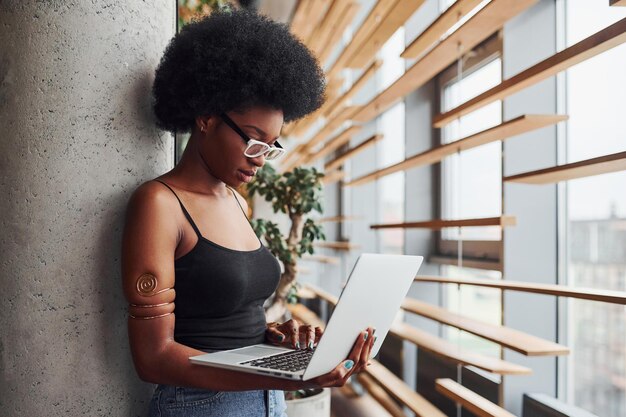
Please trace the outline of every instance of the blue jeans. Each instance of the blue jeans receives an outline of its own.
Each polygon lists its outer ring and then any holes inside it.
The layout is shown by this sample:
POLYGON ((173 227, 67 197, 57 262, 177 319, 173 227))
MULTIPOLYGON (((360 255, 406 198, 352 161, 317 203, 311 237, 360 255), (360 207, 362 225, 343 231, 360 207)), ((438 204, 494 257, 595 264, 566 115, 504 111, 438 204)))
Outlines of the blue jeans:
POLYGON ((283 391, 272 390, 268 391, 259 390, 249 391, 215 391, 193 388, 164 385, 158 385, 150 402, 149 417, 279 417, 287 417, 283 391))

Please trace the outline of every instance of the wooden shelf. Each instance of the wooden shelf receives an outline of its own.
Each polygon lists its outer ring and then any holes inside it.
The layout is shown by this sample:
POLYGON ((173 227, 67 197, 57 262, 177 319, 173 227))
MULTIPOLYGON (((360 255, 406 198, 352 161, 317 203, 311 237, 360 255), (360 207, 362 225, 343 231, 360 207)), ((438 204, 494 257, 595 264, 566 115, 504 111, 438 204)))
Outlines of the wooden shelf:
POLYGON ((343 33, 353 20, 361 6, 357 2, 352 0, 348 1, 344 0, 339 1, 335 0, 330 9, 327 15, 319 26, 319 33, 316 31, 312 37, 310 43, 311 49, 317 56, 320 63, 323 65, 334 48, 330 45, 337 45, 343 33))
POLYGON ((334 0, 317 0, 313 1, 305 1, 299 2, 293 18, 291 22, 290 29, 292 33, 306 43, 309 38, 326 13, 329 6, 334 0))
POLYGON ((349 242, 330 242, 327 241, 323 242, 315 242, 313 246, 319 247, 337 250, 347 251, 360 248, 362 246, 357 244, 353 244, 349 242))
POLYGON ((325 117, 332 118, 337 110, 347 101, 351 99, 374 75, 382 65, 382 60, 375 60, 361 75, 343 95, 329 105, 323 113, 325 117))
POLYGON ((324 113, 330 104, 331 103, 339 98, 339 93, 344 81, 342 77, 336 77, 329 79, 326 89, 326 100, 320 108, 314 112, 297 121, 291 123, 283 128, 282 135, 287 136, 294 136, 298 137, 303 135, 308 129, 312 123, 322 117, 324 113))
POLYGON ((502 181, 532 184, 547 184, 608 173, 626 170, 626 151, 613 154, 577 162, 505 177, 502 181))
MULTIPOLYGON (((373 36, 377 29, 382 23, 391 13, 393 9, 399 2, 398 0, 378 0, 374 5, 368 15, 359 27, 350 42, 341 52, 327 73, 327 77, 332 77, 338 74, 342 70, 352 64, 355 56, 359 55, 364 45, 375 40, 373 36)), ((375 54, 382 45, 381 43, 376 49, 369 59, 373 59, 375 54)), ((410 17, 409 9, 405 10, 406 18, 410 17)), ((360 59, 364 60, 365 56, 360 59)))
MULTIPOLYGON (((371 360, 372 364, 364 373, 360 374, 366 376, 366 382, 374 382, 367 378, 372 378, 390 394, 397 398, 401 402, 419 415, 438 417, 446 417, 442 413, 426 400, 414 391, 403 381, 394 375, 383 366, 375 360, 371 360)), ((288 305, 288 309, 296 319, 308 324, 323 328, 325 327, 324 322, 313 312, 301 304, 288 305)), ((386 397, 381 403, 383 406, 391 404, 386 397)), ((386 396, 376 395, 376 397, 381 399, 386 396)))
POLYGON ((569 348, 550 341, 546 340, 512 329, 503 326, 490 324, 468 318, 439 307, 435 306, 410 298, 406 298, 403 303, 402 308, 413 313, 468 332, 476 335, 528 356, 543 356, 564 355, 569 354, 569 348))
POLYGON ((305 287, 306 288, 313 292, 316 296, 325 301, 333 305, 335 305, 338 301, 338 297, 335 296, 323 290, 322 289, 310 284, 306 284, 305 287))
POLYGON ((430 47, 441 39, 446 33, 449 30, 478 5, 483 0, 458 0, 451 5, 426 29, 412 42, 405 49, 401 56, 403 58, 417 58, 427 51, 430 47))
POLYGON ((343 222, 357 220, 361 220, 364 218, 361 216, 336 216, 334 217, 329 217, 321 218, 318 220, 320 223, 329 222, 343 222))
MULTIPOLYGON (((464 267, 478 269, 494 271, 502 271, 502 263, 499 261, 491 259, 473 258, 464 257, 462 259, 462 264, 464 267)), ((457 266, 458 264, 458 257, 452 256, 433 255, 428 258, 428 263, 457 266)))
POLYGON ((397 322, 390 328, 390 333, 397 337, 408 341, 414 344, 420 348, 457 364, 473 366, 495 374, 508 375, 527 375, 532 373, 531 369, 505 361, 500 359, 464 351, 455 344, 439 338, 402 322, 397 322))
POLYGON ((378 95, 353 116, 353 120, 361 122, 367 122, 388 109, 398 102, 405 96, 425 84, 459 58, 459 44, 463 51, 469 51, 499 29, 509 20, 536 3, 538 0, 498 0, 491 2, 449 36, 433 48, 413 65, 397 80, 389 87, 378 95))
POLYGON ((626 292, 593 289, 589 288, 571 287, 559 285, 541 284, 501 280, 472 279, 452 278, 433 276, 419 276, 415 278, 415 282, 428 282, 469 285, 493 288, 504 290, 516 291, 573 298, 604 302, 616 304, 626 305, 626 292))
POLYGON ((287 304, 287 308, 294 318, 302 322, 324 329, 326 324, 312 311, 305 306, 301 304, 287 304))
POLYGON ((385 136, 380 134, 376 134, 362 142, 358 145, 348 150, 331 161, 325 164, 325 170, 331 170, 336 168, 340 166, 347 160, 373 145, 385 136))
MULTIPOLYGON (((505 375, 524 375, 529 374, 533 371, 528 368, 499 359, 464 351, 457 346, 447 341, 415 328, 401 321, 395 321, 390 329, 390 333, 399 338, 409 341, 422 349, 426 350, 443 358, 459 364, 476 366, 489 372, 505 375)), ((312 285, 307 285, 303 288, 321 299, 333 305, 337 304, 338 298, 331 294, 312 285)))
POLYGON ((340 133, 333 138, 329 140, 317 151, 309 156, 304 162, 308 164, 316 160, 324 157, 338 148, 347 142, 349 142, 353 136, 361 130, 361 126, 351 126, 340 133))
POLYGON ((386 15, 380 19, 380 24, 378 24, 367 39, 355 52, 347 61, 346 67, 351 68, 362 68, 368 64, 380 49, 391 37, 413 14, 418 9, 422 6, 425 0, 397 0, 386 15))
POLYGON ((386 15, 391 6, 392 7, 396 0, 378 0, 369 13, 363 22, 358 28, 349 43, 341 52, 327 73, 327 77, 333 77, 340 73, 345 68, 347 60, 357 51, 360 46, 371 34, 380 22, 382 16, 386 15))
POLYGON ((626 42, 626 18, 612 25, 536 64, 472 99, 447 112, 434 116, 434 126, 440 128, 460 117, 497 100, 501 100, 517 92, 552 76, 566 69, 619 45, 626 42))
POLYGON ((336 130, 345 122, 351 118, 354 113, 360 109, 360 106, 345 106, 336 116, 335 118, 330 121, 315 134, 310 140, 303 144, 299 151, 299 155, 296 155, 296 159, 290 160, 290 163, 283 162, 284 169, 288 171, 292 169, 296 166, 303 163, 311 152, 311 149, 328 138, 328 136, 336 130))
POLYGON ((303 256, 301 260, 316 262, 327 264, 332 264, 336 265, 340 263, 340 258, 328 256, 318 255, 309 255, 307 256, 303 256))
POLYGON ((501 124, 453 142, 441 145, 416 155, 398 163, 365 175, 348 182, 345 186, 352 186, 361 185, 393 173, 414 168, 420 166, 437 163, 447 157, 456 153, 487 144, 499 140, 505 140, 509 138, 567 120, 569 116, 561 115, 522 115, 501 124))
POLYGON ((392 417, 406 417, 406 415, 402 409, 392 397, 368 375, 364 373, 359 373, 356 377, 359 383, 366 389, 373 399, 375 399, 392 417))
POLYGON ((481 417, 514 417, 516 416, 503 408, 472 391, 451 379, 447 378, 436 379, 436 390, 440 393, 452 400, 460 404, 474 415, 481 417))
POLYGON ((375 360, 371 360, 372 365, 367 368, 366 373, 382 386, 386 391, 419 416, 438 417, 445 417, 445 414, 438 409, 410 387, 402 380, 375 360))
POLYGON ((443 228, 458 227, 474 227, 495 226, 504 227, 516 225, 516 217, 505 215, 498 217, 469 219, 447 220, 441 219, 426 221, 389 224, 375 224, 370 226, 371 229, 408 228, 424 228, 438 230, 443 228))
POLYGON ((324 185, 328 185, 338 181, 344 178, 346 174, 345 171, 341 170, 336 170, 329 173, 326 173, 324 177, 323 176, 322 181, 324 185))

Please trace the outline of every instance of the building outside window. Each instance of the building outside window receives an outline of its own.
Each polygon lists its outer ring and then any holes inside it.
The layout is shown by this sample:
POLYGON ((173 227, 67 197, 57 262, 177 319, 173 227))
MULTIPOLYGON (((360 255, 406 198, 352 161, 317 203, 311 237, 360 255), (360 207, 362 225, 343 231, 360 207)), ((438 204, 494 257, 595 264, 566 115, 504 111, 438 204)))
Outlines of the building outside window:
MULTIPOLYGON (((561 244, 566 246, 567 259, 564 276, 570 286, 622 291, 626 291, 626 171, 569 181, 566 185, 566 216, 565 229, 561 231, 561 244)), ((568 402, 600 416, 613 417, 626 415, 626 311, 624 306, 605 303, 571 299, 567 303, 567 345, 573 351, 567 360, 566 385, 568 402)), ((624 73, 626 66, 626 45, 621 45, 574 67, 567 71, 566 106, 570 119, 568 123, 566 137, 566 162, 574 162, 626 150, 623 102, 626 92, 624 73)), ((582 0, 568 0, 565 4, 566 46, 571 45, 626 16, 626 10, 582 0)))

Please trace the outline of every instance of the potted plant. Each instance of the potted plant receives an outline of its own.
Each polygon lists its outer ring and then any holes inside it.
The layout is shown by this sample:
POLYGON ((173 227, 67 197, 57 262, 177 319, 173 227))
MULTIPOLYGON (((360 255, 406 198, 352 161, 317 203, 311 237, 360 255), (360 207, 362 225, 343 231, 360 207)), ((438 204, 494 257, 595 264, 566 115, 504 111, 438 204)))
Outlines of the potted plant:
MULTIPOLYGON (((325 238, 321 226, 312 219, 305 216, 314 210, 322 214, 322 187, 321 178, 325 175, 314 168, 296 168, 292 171, 279 174, 267 163, 256 175, 254 180, 247 187, 247 194, 251 199, 256 193, 271 203, 274 213, 283 213, 289 216, 291 222, 288 235, 284 236, 276 223, 265 219, 253 219, 251 222, 256 234, 260 237, 264 237, 270 250, 283 264, 283 271, 276 291, 266 307, 267 321, 284 321, 287 303, 297 303, 297 261, 305 253, 314 254, 313 241, 325 238)), ((330 389, 314 389, 286 392, 287 408, 288 415, 304 417, 325 417, 330 415, 330 389)))
POLYGON ((252 226, 258 236, 265 238, 269 250, 279 259, 283 266, 283 270, 278 287, 267 308, 266 313, 268 321, 278 321, 285 315, 287 303, 297 303, 297 287, 296 283, 298 259, 305 253, 314 254, 313 241, 325 238, 321 226, 312 219, 304 217, 314 210, 322 214, 322 187, 321 178, 325 175, 314 168, 296 168, 292 171, 279 174, 271 165, 267 164, 255 174, 255 178, 247 187, 247 193, 252 198, 256 193, 271 203, 274 213, 283 213, 288 215, 291 222, 288 235, 284 236, 276 223, 265 219, 252 219, 252 226))

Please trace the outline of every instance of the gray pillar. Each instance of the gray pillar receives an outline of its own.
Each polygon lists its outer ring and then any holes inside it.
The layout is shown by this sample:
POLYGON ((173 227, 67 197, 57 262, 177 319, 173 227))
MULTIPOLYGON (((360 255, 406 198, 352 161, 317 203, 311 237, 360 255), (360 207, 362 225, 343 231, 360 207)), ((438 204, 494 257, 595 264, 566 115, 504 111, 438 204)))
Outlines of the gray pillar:
POLYGON ((151 115, 149 93, 154 70, 166 44, 175 31, 175 1, 149 1, 5 1, 0 2, 0 226, 0 275, 2 311, 0 317, 0 413, 4 416, 144 416, 153 387, 139 380, 132 365, 126 331, 126 306, 121 289, 120 246, 125 207, 132 190, 142 182, 169 169, 173 163, 173 141, 171 135, 157 131, 151 115))

